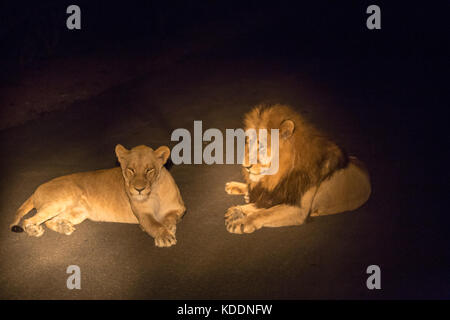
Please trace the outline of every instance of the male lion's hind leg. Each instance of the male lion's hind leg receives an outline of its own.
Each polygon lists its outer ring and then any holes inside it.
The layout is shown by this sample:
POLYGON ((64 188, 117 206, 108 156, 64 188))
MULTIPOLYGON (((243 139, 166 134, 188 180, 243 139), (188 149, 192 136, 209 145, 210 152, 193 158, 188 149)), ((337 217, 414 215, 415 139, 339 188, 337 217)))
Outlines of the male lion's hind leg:
POLYGON ((245 203, 249 203, 248 185, 244 183, 232 181, 225 184, 225 190, 228 194, 233 195, 244 195, 245 203))
POLYGON ((230 208, 225 215, 225 223, 227 230, 231 233, 235 233, 239 234, 246 233, 251 233, 263 227, 277 227, 299 225, 304 222, 308 215, 308 210, 305 210, 299 207, 287 205, 279 205, 269 208, 257 208, 252 204, 240 206, 230 208))

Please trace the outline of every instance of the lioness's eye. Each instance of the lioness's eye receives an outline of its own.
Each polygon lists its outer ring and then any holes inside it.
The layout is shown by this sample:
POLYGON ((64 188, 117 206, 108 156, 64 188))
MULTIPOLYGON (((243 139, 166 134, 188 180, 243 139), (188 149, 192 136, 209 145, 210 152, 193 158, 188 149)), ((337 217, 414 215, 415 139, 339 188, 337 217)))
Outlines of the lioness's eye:
POLYGON ((151 169, 147 168, 145 173, 148 174, 148 173, 152 173, 154 170, 154 168, 151 169))
POLYGON ((127 172, 132 175, 134 175, 135 172, 134 169, 130 168, 127 168, 127 172))

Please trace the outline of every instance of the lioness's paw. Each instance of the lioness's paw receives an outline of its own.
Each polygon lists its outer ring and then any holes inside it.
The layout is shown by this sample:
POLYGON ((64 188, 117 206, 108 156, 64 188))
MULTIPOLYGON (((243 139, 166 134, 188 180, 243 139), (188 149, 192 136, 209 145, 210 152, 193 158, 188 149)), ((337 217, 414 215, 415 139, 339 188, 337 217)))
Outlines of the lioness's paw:
POLYGON ((75 228, 70 222, 63 220, 57 222, 57 232, 59 232, 66 235, 69 235, 73 233, 74 230, 75 232, 75 228))
POLYGON ((56 217, 52 219, 45 222, 45 225, 50 229, 59 233, 63 234, 68 235, 72 234, 75 230, 75 228, 71 222, 65 219, 62 219, 58 217, 56 217))
POLYGON ((168 225, 165 224, 165 226, 168 230, 168 231, 174 235, 176 234, 176 224, 172 224, 168 225))
POLYGON ((31 224, 25 224, 24 227, 25 232, 30 236, 39 237, 43 235, 44 231, 43 227, 39 225, 31 224))
POLYGON ((232 207, 228 209, 227 213, 225 215, 225 225, 228 232, 240 234, 245 233, 251 233, 258 229, 259 229, 255 223, 252 217, 245 214, 239 206, 235 206, 237 207, 232 207))
POLYGON ((243 189, 245 188, 245 184, 239 182, 235 182, 233 181, 225 184, 225 190, 227 194, 233 195, 237 195, 244 194, 245 192, 243 189))
POLYGON ((165 228, 160 232, 160 233, 155 239, 155 245, 158 247, 169 247, 175 245, 177 241, 174 233, 165 228))

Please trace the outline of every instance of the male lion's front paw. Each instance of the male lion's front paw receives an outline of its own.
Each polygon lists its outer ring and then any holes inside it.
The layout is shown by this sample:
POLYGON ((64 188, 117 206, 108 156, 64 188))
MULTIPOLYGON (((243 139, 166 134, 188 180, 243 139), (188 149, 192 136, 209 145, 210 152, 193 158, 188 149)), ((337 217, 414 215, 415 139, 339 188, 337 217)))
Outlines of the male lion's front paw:
POLYGON ((225 214, 225 220, 226 222, 230 221, 230 222, 235 220, 244 218, 246 215, 240 206, 232 206, 234 207, 230 207, 225 214))
POLYGON ((32 224, 25 224, 24 227, 25 232, 30 236, 38 237, 42 236, 44 232, 44 228, 40 225, 32 224))
POLYGON ((233 195, 237 195, 244 194, 246 185, 242 183, 232 181, 225 184, 225 190, 227 194, 233 195))
POLYGON ((174 233, 165 228, 164 227, 156 238, 155 236, 155 245, 158 247, 169 247, 175 245, 177 241, 174 233))
POLYGON ((235 206, 228 209, 227 213, 225 215, 225 223, 227 231, 231 233, 235 233, 239 234, 246 233, 251 233, 258 229, 259 229, 255 223, 254 219, 246 214, 239 206, 235 206))

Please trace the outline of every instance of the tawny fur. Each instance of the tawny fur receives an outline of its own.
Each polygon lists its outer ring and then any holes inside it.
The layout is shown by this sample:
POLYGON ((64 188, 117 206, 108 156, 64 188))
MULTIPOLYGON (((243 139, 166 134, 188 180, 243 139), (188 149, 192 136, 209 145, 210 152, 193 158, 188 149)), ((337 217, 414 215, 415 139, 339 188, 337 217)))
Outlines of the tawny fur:
POLYGON ((176 229, 176 224, 184 213, 185 209, 178 187, 170 174, 163 166, 171 151, 165 146, 154 150, 145 146, 139 146, 129 150, 118 144, 116 151, 121 167, 82 173, 78 173, 56 178, 39 186, 30 198, 18 209, 11 230, 18 232, 23 231, 18 225, 22 217, 35 207, 37 211, 36 215, 23 221, 23 229, 31 236, 41 236, 44 232, 42 224, 55 231, 69 235, 75 230, 74 226, 87 219, 94 221, 140 224, 141 228, 155 239, 155 245, 162 247, 174 245, 176 241, 175 233, 176 229))
POLYGON ((245 115, 244 121, 245 129, 280 129, 279 154, 279 169, 276 174, 263 176, 258 174, 265 165, 259 163, 249 166, 247 155, 243 165, 243 173, 246 183, 230 182, 225 186, 228 194, 244 194, 249 205, 231 207, 225 215, 227 230, 234 233, 252 232, 264 226, 273 227, 296 225, 302 224, 308 216, 323 215, 342 212, 356 209, 366 202, 370 196, 371 190, 369 174, 362 163, 354 157, 347 157, 343 150, 304 119, 289 106, 277 105, 259 105, 245 115))

